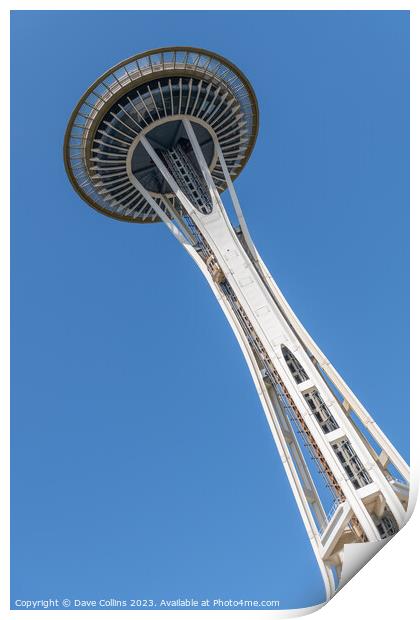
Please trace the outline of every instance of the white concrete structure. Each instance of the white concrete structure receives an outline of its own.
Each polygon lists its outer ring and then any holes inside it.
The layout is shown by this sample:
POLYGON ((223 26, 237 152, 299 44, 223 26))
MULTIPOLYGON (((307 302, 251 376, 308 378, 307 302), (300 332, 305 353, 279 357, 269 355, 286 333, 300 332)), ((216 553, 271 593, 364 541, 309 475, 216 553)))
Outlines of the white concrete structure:
POLYGON ((256 136, 259 116, 255 96, 248 81, 232 64, 215 54, 192 48, 173 48, 154 51, 134 57, 105 73, 84 95, 71 117, 65 140, 65 159, 69 177, 80 195, 95 208, 118 219, 141 222, 163 221, 205 276, 236 336, 249 368, 322 574, 328 599, 338 587, 343 569, 344 544, 382 543, 404 525, 407 515, 409 467, 297 319, 253 245, 232 181, 250 155, 256 136), (228 189, 239 225, 232 224, 221 199, 222 190, 228 189), (329 505, 322 499, 312 460, 332 493, 329 505))

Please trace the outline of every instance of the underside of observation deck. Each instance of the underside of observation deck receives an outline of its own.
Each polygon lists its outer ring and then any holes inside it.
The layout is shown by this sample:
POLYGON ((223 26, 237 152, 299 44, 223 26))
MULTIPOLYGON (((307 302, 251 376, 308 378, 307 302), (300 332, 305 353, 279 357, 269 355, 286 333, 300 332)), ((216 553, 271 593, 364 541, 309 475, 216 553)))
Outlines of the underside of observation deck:
POLYGON ((227 188, 220 162, 215 155, 215 140, 220 144, 231 178, 236 178, 244 167, 254 146, 258 130, 258 106, 252 87, 240 70, 221 56, 198 48, 161 48, 132 57, 107 72, 88 89, 77 105, 69 121, 64 144, 64 156, 67 172, 72 183, 79 195, 94 208, 111 217, 132 222, 151 223, 160 219, 131 182, 127 169, 128 158, 132 164, 131 170, 141 183, 158 198, 162 208, 166 208, 160 196, 170 194, 169 188, 139 143, 139 135, 148 135, 154 146, 163 150, 187 143, 181 119, 188 118, 194 122, 199 141, 219 192, 227 188))

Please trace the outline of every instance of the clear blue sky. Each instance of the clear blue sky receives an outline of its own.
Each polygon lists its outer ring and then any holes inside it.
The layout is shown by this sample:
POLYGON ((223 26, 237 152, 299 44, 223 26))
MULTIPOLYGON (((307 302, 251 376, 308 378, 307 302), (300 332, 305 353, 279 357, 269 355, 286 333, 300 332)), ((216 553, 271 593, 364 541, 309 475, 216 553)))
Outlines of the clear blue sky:
POLYGON ((171 597, 277 599, 283 608, 316 604, 325 598, 322 582, 270 432, 239 348, 209 288, 196 267, 162 225, 141 226, 116 222, 93 211, 76 196, 66 177, 62 160, 62 142, 68 118, 81 93, 108 67, 133 54, 158 46, 187 45, 204 47, 226 56, 241 68, 253 84, 260 106, 260 132, 254 152, 236 187, 256 245, 297 314, 406 459, 409 455, 408 398, 408 84, 409 18, 407 12, 42 12, 13 12, 12 23, 12 598, 167 598, 171 597))

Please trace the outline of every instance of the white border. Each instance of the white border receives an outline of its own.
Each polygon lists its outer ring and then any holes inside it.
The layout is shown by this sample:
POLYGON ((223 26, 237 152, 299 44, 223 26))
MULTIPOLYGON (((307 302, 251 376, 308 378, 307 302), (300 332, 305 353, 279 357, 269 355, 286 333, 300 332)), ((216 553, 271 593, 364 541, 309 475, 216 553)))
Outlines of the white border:
MULTIPOLYGON (((318 618, 344 620, 357 617, 397 618, 402 620, 414 617, 413 611, 417 609, 418 570, 417 559, 419 552, 420 517, 418 508, 404 529, 372 560, 368 563, 336 597, 317 613, 318 618)), ((0 377, 0 392, 2 401, 1 464, 2 490, 4 494, 2 505, 1 544, 2 551, 0 569, 0 612, 2 618, 21 617, 31 612, 9 610, 9 436, 9 339, 9 258, 10 242, 9 235, 10 219, 8 209, 2 208, 0 218, 0 281, 4 295, 0 306, 2 338, 0 377)), ((419 37, 417 7, 415 1, 375 0, 331 0, 320 2, 296 1, 258 2, 231 0, 213 0, 211 8, 219 10, 229 9, 332 10, 411 10, 411 110, 419 110, 418 83, 415 71, 418 66, 419 37)), ((37 3, 16 0, 12 2, 5 1, 0 9, 0 45, 4 84, 9 85, 10 41, 9 10, 57 10, 57 3, 50 0, 37 3)), ((418 209, 413 209, 411 215, 411 317, 420 316, 419 299, 419 287, 416 281, 416 269, 419 259, 419 220, 418 209)), ((138 10, 142 7, 137 0, 122 0, 118 3, 107 0, 75 0, 60 3, 60 10, 138 10)), ((418 394, 411 392, 411 446, 412 492, 417 493, 419 465, 419 423, 416 415, 419 410, 418 394)), ((10 205, 10 131, 8 122, 3 122, 1 136, 2 161, 0 190, 2 197, 1 205, 10 205)), ((411 128, 411 199, 413 205, 418 205, 418 125, 416 116, 412 113, 411 128)), ((37 618, 50 617, 65 614, 66 618, 80 618, 91 611, 37 611, 37 618)), ((176 2, 160 2, 159 9, 197 9, 197 3, 185 0, 176 2)), ((418 321, 413 321, 411 327, 411 346, 414 353, 419 345, 418 321)), ((6 90, 0 100, 2 120, 9 118, 10 107, 6 90)), ((230 614, 230 611, 209 611, 188 611, 188 617, 194 618, 206 614, 230 614)), ((411 376, 413 380, 419 376, 418 356, 411 355, 411 376)), ((127 612, 107 611, 105 617, 110 620, 126 617, 127 612)), ((261 612, 278 618, 296 615, 290 612, 266 611, 261 612)), ((142 618, 158 618, 165 611, 142 612, 142 618)), ((173 610, 172 615, 183 618, 184 612, 173 610)), ((250 614, 250 611, 237 611, 236 614, 250 614)))

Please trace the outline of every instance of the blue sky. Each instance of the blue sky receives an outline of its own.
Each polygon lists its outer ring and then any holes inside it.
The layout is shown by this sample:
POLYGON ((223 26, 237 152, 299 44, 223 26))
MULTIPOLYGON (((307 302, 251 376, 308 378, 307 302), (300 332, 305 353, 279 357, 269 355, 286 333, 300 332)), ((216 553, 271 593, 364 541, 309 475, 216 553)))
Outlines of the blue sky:
POLYGON ((323 587, 314 558, 248 371, 230 328, 198 269, 162 225, 142 226, 116 222, 93 211, 76 196, 66 177, 62 160, 62 142, 69 114, 84 90, 110 66, 136 53, 162 45, 196 45, 222 54, 239 66, 254 85, 260 108, 260 132, 253 155, 235 186, 257 247, 298 316, 405 458, 409 457, 408 398, 408 155, 408 78, 408 12, 17 12, 12 17, 12 599, 69 598, 237 598, 279 600, 281 608, 310 606, 324 599, 323 587))

